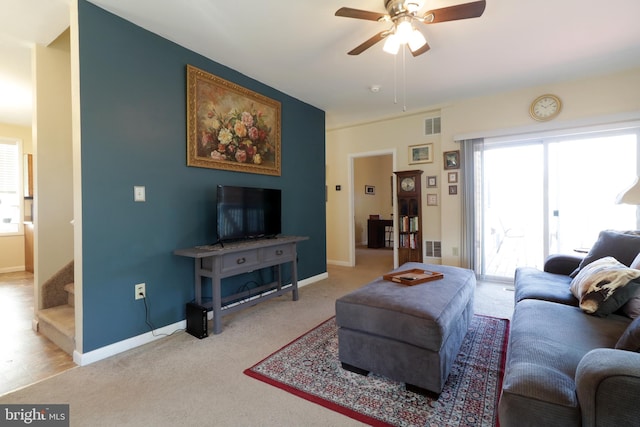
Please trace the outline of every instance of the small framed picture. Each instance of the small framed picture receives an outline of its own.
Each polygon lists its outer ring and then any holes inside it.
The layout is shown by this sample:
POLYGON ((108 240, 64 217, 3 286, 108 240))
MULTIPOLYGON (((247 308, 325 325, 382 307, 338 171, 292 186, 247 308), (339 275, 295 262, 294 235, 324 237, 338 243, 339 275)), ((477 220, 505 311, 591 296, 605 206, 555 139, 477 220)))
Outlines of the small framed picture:
POLYGON ((427 187, 429 188, 433 188, 437 187, 437 177, 435 176, 428 176, 427 179, 427 187))
POLYGON ((409 146, 409 164, 429 163, 433 163, 433 143, 429 143, 427 144, 415 145, 409 146))
POLYGON ((458 172, 449 172, 448 175, 448 183, 452 183, 457 184, 458 182, 458 172))
POLYGON ((375 186, 367 185, 365 185, 365 194, 370 195, 375 195, 375 186))
POLYGON ((461 151, 458 150, 454 151, 449 151, 444 153, 444 169, 459 169, 460 167, 460 152, 461 151))
POLYGON ((456 195, 458 193, 457 189, 457 185, 449 185, 449 194, 452 195, 456 195))
POLYGON ((427 205, 430 206, 436 206, 438 205, 437 198, 437 194, 427 194, 427 205))

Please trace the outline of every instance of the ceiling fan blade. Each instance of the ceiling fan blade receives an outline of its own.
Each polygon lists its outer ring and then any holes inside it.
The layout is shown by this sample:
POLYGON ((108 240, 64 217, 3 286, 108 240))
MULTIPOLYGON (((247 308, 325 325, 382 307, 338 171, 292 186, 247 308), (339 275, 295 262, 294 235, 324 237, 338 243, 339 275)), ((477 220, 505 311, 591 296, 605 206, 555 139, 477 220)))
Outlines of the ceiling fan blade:
POLYGON ((430 47, 427 42, 422 47, 415 51, 410 51, 414 58, 422 54, 428 52, 426 51, 430 50, 430 47))
POLYGON ((382 31, 364 42, 355 48, 348 52, 349 55, 358 55, 364 51, 380 41, 386 37, 390 33, 387 31, 382 31))
POLYGON ((424 15, 426 19, 423 23, 427 24, 458 20, 478 17, 482 15, 486 6, 486 1, 484 0, 477 1, 428 11, 424 15), (434 15, 432 20, 428 19, 430 15, 434 15))
POLYGON ((383 19, 388 15, 375 12, 373 12, 362 10, 345 7, 342 7, 335 12, 335 16, 347 17, 352 18, 368 20, 375 21, 380 21, 378 20, 383 19))

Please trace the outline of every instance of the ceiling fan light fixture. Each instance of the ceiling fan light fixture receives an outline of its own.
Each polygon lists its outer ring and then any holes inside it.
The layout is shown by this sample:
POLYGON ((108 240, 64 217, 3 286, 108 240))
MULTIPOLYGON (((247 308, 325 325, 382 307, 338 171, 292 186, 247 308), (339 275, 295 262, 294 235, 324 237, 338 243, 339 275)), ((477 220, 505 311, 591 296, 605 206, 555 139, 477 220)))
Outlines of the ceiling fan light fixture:
POLYGON ((476 18, 483 15, 487 0, 477 0, 451 6, 442 7, 420 13, 425 0, 384 0, 384 6, 387 13, 374 12, 346 7, 342 7, 335 12, 336 16, 388 23, 393 25, 385 31, 379 32, 347 53, 351 55, 358 55, 384 39, 387 39, 383 50, 396 55, 400 47, 406 44, 414 57, 420 56, 431 49, 424 37, 414 26, 414 20, 423 24, 428 24, 476 18))
POLYGON ((384 51, 390 54, 395 55, 398 53, 400 47, 400 43, 397 36, 394 34, 390 34, 386 39, 383 48, 384 51))
POLYGON ((412 32, 415 31, 411 22, 410 18, 406 17, 400 20, 396 25, 395 34, 398 38, 399 44, 406 44, 410 39, 412 32))
POLYGON ((415 29, 414 29, 410 36, 408 43, 409 49, 413 52, 415 52, 421 48, 426 44, 426 40, 423 34, 419 31, 415 29))

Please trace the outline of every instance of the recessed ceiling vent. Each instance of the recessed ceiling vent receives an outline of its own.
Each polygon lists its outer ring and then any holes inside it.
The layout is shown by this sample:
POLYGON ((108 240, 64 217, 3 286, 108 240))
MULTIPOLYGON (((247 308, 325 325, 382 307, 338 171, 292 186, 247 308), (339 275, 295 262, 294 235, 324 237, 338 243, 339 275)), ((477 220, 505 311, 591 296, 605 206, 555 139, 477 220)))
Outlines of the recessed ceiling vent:
POLYGON ((433 135, 440 134, 441 132, 441 118, 439 117, 433 117, 435 118, 431 118, 425 119, 425 135, 433 135))

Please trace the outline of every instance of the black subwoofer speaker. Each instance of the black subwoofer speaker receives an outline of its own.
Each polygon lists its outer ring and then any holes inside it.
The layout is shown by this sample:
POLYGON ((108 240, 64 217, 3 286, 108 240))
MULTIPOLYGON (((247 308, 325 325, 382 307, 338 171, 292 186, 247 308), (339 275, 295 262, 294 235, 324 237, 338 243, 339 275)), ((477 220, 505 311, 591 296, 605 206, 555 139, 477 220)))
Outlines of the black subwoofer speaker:
POLYGON ((187 303, 186 308, 187 332, 197 338, 201 339, 208 336, 207 310, 206 308, 195 303, 187 303))

